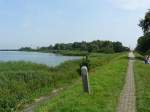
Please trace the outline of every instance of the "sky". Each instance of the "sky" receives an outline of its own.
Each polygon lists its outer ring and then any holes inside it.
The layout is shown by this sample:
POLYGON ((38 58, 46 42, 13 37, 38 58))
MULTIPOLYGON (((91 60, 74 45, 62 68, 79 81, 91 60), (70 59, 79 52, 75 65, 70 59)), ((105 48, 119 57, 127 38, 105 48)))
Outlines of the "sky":
POLYGON ((100 40, 104 40, 119 41, 123 43, 123 45, 130 47, 135 48, 138 37, 142 36, 143 34, 141 29, 138 25, 140 20, 144 17, 145 13, 150 7, 150 0, 0 0, 0 49, 14 49, 22 47, 29 46, 34 48, 42 46, 49 46, 50 44, 61 43, 65 43, 77 41, 85 41, 100 40))

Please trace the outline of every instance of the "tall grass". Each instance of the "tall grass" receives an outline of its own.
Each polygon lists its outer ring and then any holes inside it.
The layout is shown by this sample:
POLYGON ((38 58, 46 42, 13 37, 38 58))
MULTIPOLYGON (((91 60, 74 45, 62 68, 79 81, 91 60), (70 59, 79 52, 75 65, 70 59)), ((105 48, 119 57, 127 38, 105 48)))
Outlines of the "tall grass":
POLYGON ((78 71, 77 71, 79 68, 79 61, 68 61, 54 68, 50 68, 44 65, 32 64, 34 63, 26 62, 9 62, 5 63, 1 62, 0 65, 0 112, 6 112, 15 111, 16 109, 21 107, 22 105, 31 101, 36 97, 48 93, 54 88, 55 88, 66 85, 66 84, 70 83, 79 76, 78 71))

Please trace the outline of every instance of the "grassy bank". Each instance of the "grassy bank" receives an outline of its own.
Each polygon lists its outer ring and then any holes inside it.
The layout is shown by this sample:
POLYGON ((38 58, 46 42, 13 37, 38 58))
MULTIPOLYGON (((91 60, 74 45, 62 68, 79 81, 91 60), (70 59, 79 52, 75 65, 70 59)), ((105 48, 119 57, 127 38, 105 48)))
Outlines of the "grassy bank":
MULTIPOLYGON (((28 62, 9 62, 3 63, 5 62, 0 62, 0 112, 7 112, 14 111, 17 109, 21 109, 24 104, 32 102, 33 100, 34 99, 40 96, 45 95, 50 93, 53 89, 70 85, 73 81, 78 79, 79 77, 79 66, 81 61, 68 61, 56 67, 52 68, 46 67, 48 66, 35 64, 28 62)), ((89 58, 91 65, 91 71, 95 71, 96 66, 101 66, 107 63, 113 58, 119 55, 120 54, 112 54, 114 55, 108 54, 90 54, 89 58)))
MULTIPOLYGON (((86 51, 72 50, 22 50, 20 51, 30 52, 35 52, 48 53, 53 53, 66 56, 84 56, 88 54, 88 52, 86 51)), ((19 51, 21 50, 17 50, 19 51)))
MULTIPOLYGON (((87 51, 80 51, 80 50, 30 50, 30 51, 27 50, 21 50, 21 51, 25 51, 25 52, 41 52, 41 53, 55 53, 55 54, 64 55, 64 56, 85 56, 90 54, 108 54, 111 55, 111 54, 115 54, 115 53, 98 53, 98 52, 92 52, 91 53, 87 51)), ((117 54, 117 53, 116 53, 117 54)))
POLYGON ((63 92, 58 96, 53 99, 48 103, 45 104, 38 108, 36 112, 116 112, 116 108, 118 100, 118 98, 122 89, 124 82, 125 75, 126 73, 128 60, 127 59, 127 54, 104 55, 103 56, 100 62, 99 59, 97 59, 97 54, 93 54, 92 57, 96 64, 95 69, 90 72, 90 79, 91 91, 91 95, 89 95, 85 93, 83 93, 81 79, 78 83, 72 84, 74 85, 70 89, 63 92), (105 63, 106 64, 102 64, 99 62, 105 63))
POLYGON ((63 55, 68 56, 84 56, 88 54, 88 52, 87 51, 83 51, 73 50, 75 51, 71 50, 53 50, 55 51, 51 51, 51 52, 63 55))
POLYGON ((134 65, 135 76, 136 84, 136 95, 137 99, 136 97, 137 102, 136 100, 137 104, 136 102, 137 106, 137 112, 150 112, 150 65, 148 65, 144 64, 144 61, 138 60, 137 60, 134 65))
POLYGON ((17 109, 20 108, 26 103, 30 102, 35 98, 42 95, 49 94, 52 89, 67 85, 71 83, 72 83, 73 80, 79 77, 78 71, 77 71, 79 68, 79 61, 70 61, 62 64, 61 65, 54 68, 50 68, 44 65, 40 65, 27 62, 8 62, 6 63, 0 62, 0 112, 9 112, 17 109))

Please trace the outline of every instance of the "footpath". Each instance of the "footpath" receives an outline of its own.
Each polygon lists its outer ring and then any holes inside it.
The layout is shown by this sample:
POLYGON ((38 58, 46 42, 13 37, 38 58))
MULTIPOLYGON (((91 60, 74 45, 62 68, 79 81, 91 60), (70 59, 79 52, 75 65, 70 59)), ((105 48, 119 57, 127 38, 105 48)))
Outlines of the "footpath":
POLYGON ((133 67, 134 57, 135 57, 133 53, 134 52, 130 52, 128 57, 129 57, 128 69, 126 77, 125 84, 121 93, 118 106, 117 108, 117 112, 136 112, 136 108, 135 101, 136 100, 135 95, 135 82, 134 78, 133 67))

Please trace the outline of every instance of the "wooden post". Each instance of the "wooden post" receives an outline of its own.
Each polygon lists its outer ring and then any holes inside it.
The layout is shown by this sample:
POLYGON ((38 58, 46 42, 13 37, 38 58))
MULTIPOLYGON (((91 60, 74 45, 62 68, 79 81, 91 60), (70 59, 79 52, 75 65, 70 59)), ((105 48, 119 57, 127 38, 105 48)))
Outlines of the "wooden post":
POLYGON ((89 80, 88 77, 88 70, 86 66, 82 66, 81 69, 81 74, 83 85, 84 92, 86 92, 90 94, 89 80))

